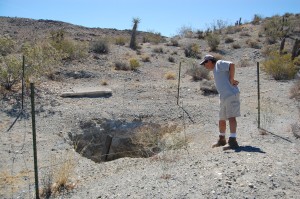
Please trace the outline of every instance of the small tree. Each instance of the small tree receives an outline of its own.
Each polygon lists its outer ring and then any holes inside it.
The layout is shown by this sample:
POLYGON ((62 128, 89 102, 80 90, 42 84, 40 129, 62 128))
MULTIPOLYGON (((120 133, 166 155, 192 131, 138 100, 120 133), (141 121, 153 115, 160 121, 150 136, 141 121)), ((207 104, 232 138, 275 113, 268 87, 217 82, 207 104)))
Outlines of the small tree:
POLYGON ((136 33, 138 25, 138 24, 140 21, 140 19, 138 18, 133 18, 133 27, 131 37, 130 43, 130 47, 131 49, 136 50, 137 47, 136 42, 136 33))

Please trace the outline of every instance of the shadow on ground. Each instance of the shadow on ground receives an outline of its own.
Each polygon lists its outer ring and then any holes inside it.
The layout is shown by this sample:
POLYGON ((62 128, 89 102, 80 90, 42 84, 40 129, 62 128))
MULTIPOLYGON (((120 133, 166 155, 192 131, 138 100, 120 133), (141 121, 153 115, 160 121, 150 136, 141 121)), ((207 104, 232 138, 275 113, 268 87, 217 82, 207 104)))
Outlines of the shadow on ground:
POLYGON ((250 146, 241 146, 233 151, 238 152, 251 152, 262 153, 266 153, 260 149, 261 148, 250 146))

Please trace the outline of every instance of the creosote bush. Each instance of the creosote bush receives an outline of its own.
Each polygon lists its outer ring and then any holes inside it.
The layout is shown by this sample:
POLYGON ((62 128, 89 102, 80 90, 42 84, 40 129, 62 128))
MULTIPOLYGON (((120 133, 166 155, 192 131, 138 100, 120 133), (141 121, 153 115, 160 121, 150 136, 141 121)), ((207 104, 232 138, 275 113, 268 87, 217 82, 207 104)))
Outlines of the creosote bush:
POLYGON ((99 40, 95 42, 92 45, 92 51, 99 54, 105 54, 109 53, 109 46, 107 41, 105 40, 99 40))
POLYGON ((220 40, 218 35, 216 34, 208 34, 210 35, 206 36, 206 40, 208 44, 208 47, 209 45, 211 51, 216 51, 218 47, 219 43, 220 45, 220 40))
POLYGON ((118 70, 122 70, 126 71, 130 70, 130 68, 128 64, 124 62, 117 61, 115 64, 115 69, 118 70))
POLYGON ((204 67, 203 66, 199 66, 199 64, 195 63, 193 63, 187 71, 186 73, 191 76, 193 81, 197 81, 205 79, 209 80, 210 79, 209 76, 209 70, 208 70, 204 67))
POLYGON ((0 36, 0 55, 4 56, 9 54, 14 50, 15 42, 14 40, 7 36, 0 36))
POLYGON ((176 74, 173 72, 168 72, 165 74, 165 78, 168 80, 174 80, 176 78, 176 74))
POLYGON ((138 70, 136 69, 140 67, 140 64, 138 60, 133 58, 129 60, 131 70, 138 70))
POLYGON ((200 53, 199 46, 195 43, 191 43, 193 44, 190 44, 184 48, 184 52, 186 57, 199 58, 200 60, 200 53))
POLYGON ((0 84, 7 90, 11 90, 12 86, 17 83, 21 79, 22 69, 21 57, 17 57, 12 55, 8 55, 8 56, 3 57, 3 59, 0 63, 0 84))
POLYGON ((266 72, 266 73, 270 75, 276 80, 288 80, 293 79, 297 71, 297 69, 291 59, 291 54, 287 54, 281 55, 276 51, 272 51, 263 63, 263 68, 266 72))

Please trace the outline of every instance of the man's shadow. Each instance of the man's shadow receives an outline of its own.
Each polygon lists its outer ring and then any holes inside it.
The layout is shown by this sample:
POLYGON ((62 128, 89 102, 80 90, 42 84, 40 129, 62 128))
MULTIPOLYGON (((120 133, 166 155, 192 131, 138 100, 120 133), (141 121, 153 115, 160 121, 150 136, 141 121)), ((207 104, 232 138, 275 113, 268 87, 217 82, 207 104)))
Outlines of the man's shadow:
POLYGON ((261 148, 250 146, 241 146, 238 148, 233 150, 236 152, 248 152, 263 153, 267 153, 263 151, 260 149, 261 148))

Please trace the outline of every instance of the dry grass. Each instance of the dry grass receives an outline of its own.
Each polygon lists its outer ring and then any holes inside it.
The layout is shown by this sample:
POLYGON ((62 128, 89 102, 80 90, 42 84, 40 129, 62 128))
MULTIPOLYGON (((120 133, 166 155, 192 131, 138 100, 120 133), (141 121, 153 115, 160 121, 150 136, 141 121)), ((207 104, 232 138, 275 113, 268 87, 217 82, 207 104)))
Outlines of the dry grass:
POLYGON ((50 171, 48 171, 42 180, 43 182, 43 186, 40 191, 40 197, 44 198, 48 198, 51 196, 57 196, 64 192, 67 192, 75 188, 76 184, 75 182, 72 182, 72 176, 74 173, 74 171, 76 163, 73 157, 69 154, 65 155, 62 156, 64 157, 62 160, 54 158, 52 161, 53 162, 50 171))
POLYGON ((158 153, 165 150, 179 149, 184 147, 187 146, 187 140, 183 134, 182 136, 181 129, 181 128, 176 125, 167 125, 163 126, 156 124, 147 124, 149 125, 144 125, 138 129, 137 130, 135 134, 132 138, 132 143, 136 144, 138 146, 143 149, 144 153, 146 153, 149 157, 158 153))
POLYGON ((173 72, 168 72, 165 74, 165 78, 168 80, 175 80, 176 78, 176 74, 173 72))
POLYGON ((24 179, 29 177, 30 173, 30 171, 26 170, 21 171, 18 173, 13 174, 7 170, 4 170, 0 172, 0 195, 7 194, 10 192, 13 193, 17 192, 19 190, 19 186, 24 183, 24 179))

